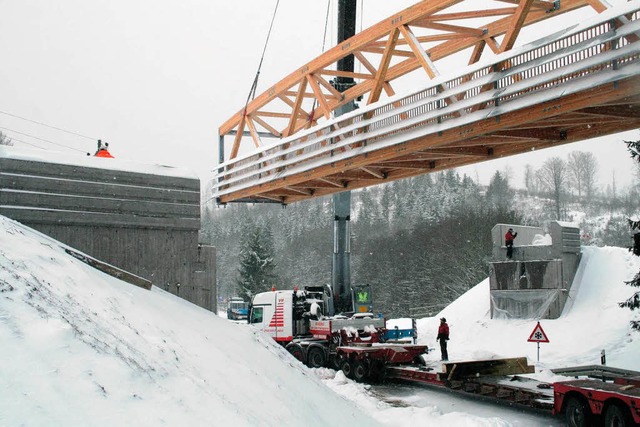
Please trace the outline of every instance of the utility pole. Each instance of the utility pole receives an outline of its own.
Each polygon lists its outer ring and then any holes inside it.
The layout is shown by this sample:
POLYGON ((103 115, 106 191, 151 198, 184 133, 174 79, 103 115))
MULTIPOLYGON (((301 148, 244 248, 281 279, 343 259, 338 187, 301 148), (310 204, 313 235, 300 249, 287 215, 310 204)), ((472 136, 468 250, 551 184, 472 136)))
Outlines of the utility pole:
MULTIPOLYGON (((351 289, 350 254, 350 226, 351 192, 346 190, 345 192, 335 193, 333 197, 334 215, 334 247, 332 261, 332 286, 334 294, 334 304, 336 313, 352 311, 351 289)), ((355 35, 356 21, 356 0, 338 0, 338 29, 337 40, 338 44, 355 35)), ((355 84, 352 77, 337 76, 333 83, 337 90, 344 92, 355 84)), ((354 58, 352 54, 338 61, 337 66, 338 71, 354 72, 354 58)), ((336 117, 354 110, 356 106, 354 100, 334 111, 336 117)))

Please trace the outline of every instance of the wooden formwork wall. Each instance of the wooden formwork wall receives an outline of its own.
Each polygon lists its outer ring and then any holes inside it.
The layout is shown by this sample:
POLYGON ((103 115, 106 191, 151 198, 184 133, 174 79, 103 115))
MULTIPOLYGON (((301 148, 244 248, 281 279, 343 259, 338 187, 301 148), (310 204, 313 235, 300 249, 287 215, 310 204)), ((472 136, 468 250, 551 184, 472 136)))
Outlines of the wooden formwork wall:
POLYGON ((18 158, 0 154, 0 214, 18 221, 96 258, 150 280, 154 285, 180 296, 206 309, 216 311, 215 248, 197 243, 200 225, 200 182, 197 178, 113 169, 112 165, 120 164, 113 160, 89 158, 81 165, 18 158))

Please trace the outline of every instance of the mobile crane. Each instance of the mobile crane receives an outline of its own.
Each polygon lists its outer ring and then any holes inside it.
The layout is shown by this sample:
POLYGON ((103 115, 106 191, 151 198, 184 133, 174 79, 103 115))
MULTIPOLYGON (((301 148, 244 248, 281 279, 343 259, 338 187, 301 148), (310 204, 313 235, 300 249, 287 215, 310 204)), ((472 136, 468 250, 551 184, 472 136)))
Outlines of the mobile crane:
MULTIPOLYGON (((368 284, 351 290, 352 311, 334 314, 334 296, 330 286, 309 286, 302 290, 274 290, 257 294, 253 298, 250 308, 249 323, 259 328, 285 347, 294 357, 313 368, 326 367, 342 370, 348 377, 361 381, 381 379, 389 365, 403 365, 421 363, 420 355, 428 351, 428 346, 411 344, 396 341, 392 342, 387 334, 385 319, 371 313, 371 290, 368 284)), ((393 330, 391 336, 398 335, 398 330, 393 330)))

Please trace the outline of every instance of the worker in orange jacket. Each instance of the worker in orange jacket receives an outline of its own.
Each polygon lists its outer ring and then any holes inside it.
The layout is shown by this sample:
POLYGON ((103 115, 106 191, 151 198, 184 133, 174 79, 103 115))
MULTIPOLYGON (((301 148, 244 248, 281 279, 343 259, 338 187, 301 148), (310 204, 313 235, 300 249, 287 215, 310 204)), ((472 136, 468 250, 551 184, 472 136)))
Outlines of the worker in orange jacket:
POLYGON ((104 145, 103 145, 101 140, 98 140, 98 147, 96 152, 94 155, 95 157, 110 158, 114 158, 110 153, 108 150, 108 143, 104 143, 104 145))

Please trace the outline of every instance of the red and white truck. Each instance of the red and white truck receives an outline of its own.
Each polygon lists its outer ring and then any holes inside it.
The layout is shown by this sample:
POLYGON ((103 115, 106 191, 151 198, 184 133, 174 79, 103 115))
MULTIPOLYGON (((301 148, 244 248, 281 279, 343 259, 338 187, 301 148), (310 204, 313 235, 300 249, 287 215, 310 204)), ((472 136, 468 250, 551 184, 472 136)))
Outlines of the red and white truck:
POLYGON ((359 381, 374 380, 383 377, 386 366, 412 364, 421 362, 420 354, 428 352, 427 346, 395 342, 390 344, 386 336, 385 319, 368 312, 357 312, 358 305, 354 304, 354 311, 344 315, 333 315, 333 295, 330 287, 326 286, 289 290, 277 290, 255 294, 250 307, 249 323, 259 328, 284 346, 295 357, 311 367, 330 367, 343 370, 346 375, 359 381))

